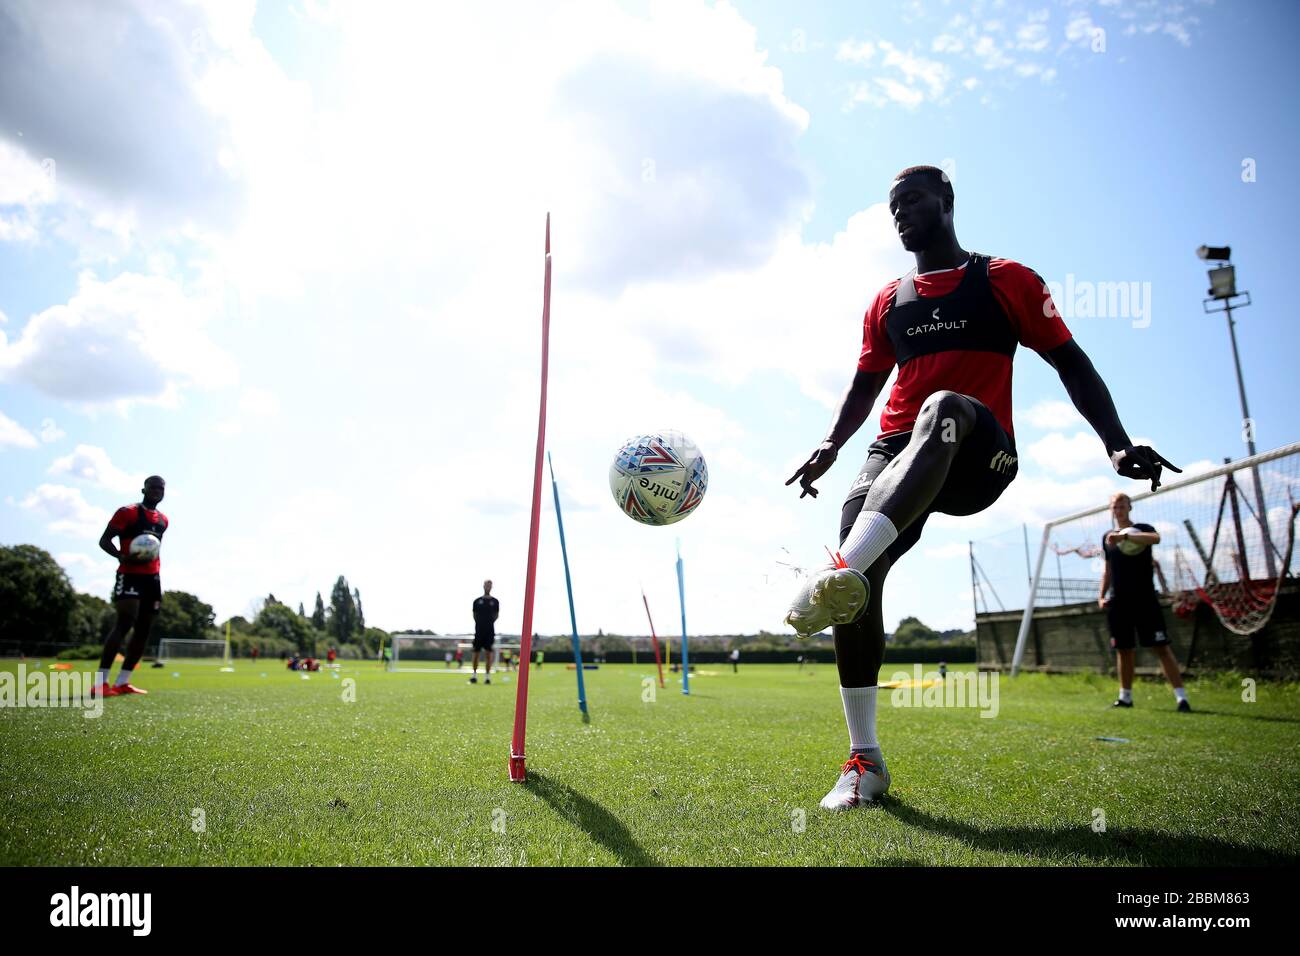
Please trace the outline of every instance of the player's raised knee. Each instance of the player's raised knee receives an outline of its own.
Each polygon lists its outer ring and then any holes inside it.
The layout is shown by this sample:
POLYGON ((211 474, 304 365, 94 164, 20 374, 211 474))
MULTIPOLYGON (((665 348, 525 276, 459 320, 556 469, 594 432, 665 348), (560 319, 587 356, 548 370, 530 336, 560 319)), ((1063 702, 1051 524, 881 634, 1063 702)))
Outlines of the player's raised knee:
POLYGON ((976 418, 974 409, 969 401, 959 393, 949 390, 940 390, 932 393, 926 398, 920 409, 916 424, 916 431, 926 434, 936 433, 957 439, 964 437, 974 427, 976 418))

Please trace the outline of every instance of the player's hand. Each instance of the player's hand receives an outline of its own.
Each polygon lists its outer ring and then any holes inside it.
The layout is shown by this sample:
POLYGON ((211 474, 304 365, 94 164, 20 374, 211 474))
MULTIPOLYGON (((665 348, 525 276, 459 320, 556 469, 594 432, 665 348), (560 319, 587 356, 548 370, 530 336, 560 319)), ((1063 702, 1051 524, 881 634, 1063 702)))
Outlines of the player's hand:
POLYGON ((836 445, 830 441, 824 441, 812 454, 804 464, 784 483, 788 486, 798 479, 802 490, 799 498, 809 495, 815 498, 818 494, 818 490, 812 486, 812 482, 820 478, 834 463, 837 458, 838 452, 836 445))
POLYGON ((1122 476, 1138 480, 1151 480, 1151 491, 1159 489, 1162 465, 1180 474, 1182 470, 1165 459, 1149 446, 1130 446, 1111 454, 1111 460, 1116 472, 1122 476))
POLYGON ((1106 534, 1105 539, 1105 543, 1112 546, 1117 545, 1121 538, 1125 536, 1125 535, 1117 531, 1111 531, 1106 534))
POLYGON ((1108 597, 1100 597, 1097 601, 1099 608, 1105 609, 1111 599, 1108 597))

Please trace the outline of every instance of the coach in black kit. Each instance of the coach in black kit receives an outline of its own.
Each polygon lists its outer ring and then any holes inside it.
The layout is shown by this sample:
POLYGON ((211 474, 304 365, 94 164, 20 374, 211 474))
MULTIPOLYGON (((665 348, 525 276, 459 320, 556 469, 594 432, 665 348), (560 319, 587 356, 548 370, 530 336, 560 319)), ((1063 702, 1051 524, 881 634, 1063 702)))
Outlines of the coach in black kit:
POLYGON ((1172 652, 1163 613, 1153 586, 1153 572, 1157 568, 1150 548, 1160 542, 1160 535, 1153 525, 1131 522, 1131 500, 1127 494, 1118 492, 1111 496, 1111 514, 1114 528, 1102 537, 1105 562, 1098 602, 1106 611, 1112 647, 1116 652, 1120 691, 1113 707, 1128 708, 1133 707, 1132 686, 1135 668, 1135 642, 1155 653, 1174 691, 1178 712, 1189 712, 1190 707, 1177 662, 1172 652))
POLYGON ((485 652, 486 658, 484 684, 491 684, 490 677, 493 660, 493 648, 495 640, 494 625, 499 613, 499 601, 491 596, 492 580, 484 580, 484 594, 474 600, 473 613, 475 624, 475 634, 473 643, 472 672, 470 683, 477 683, 477 670, 480 651, 485 652))

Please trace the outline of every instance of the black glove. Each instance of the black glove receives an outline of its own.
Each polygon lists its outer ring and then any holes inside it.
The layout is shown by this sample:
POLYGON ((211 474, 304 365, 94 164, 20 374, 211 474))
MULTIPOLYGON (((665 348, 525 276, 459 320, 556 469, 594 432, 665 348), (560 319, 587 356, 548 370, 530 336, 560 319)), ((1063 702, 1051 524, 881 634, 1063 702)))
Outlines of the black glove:
POLYGON ((1181 469, 1174 465, 1149 446, 1129 446, 1111 454, 1111 460, 1116 472, 1122 476, 1138 480, 1151 479, 1151 491, 1159 489, 1162 465, 1177 473, 1181 473, 1181 469))

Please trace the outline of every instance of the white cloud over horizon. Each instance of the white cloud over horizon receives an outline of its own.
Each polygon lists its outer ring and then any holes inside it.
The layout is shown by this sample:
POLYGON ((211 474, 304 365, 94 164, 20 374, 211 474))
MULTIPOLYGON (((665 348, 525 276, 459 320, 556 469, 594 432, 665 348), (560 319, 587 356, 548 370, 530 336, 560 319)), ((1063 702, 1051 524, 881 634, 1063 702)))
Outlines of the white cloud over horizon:
POLYGON ((0 449, 9 446, 19 448, 33 448, 38 446, 37 438, 21 425, 0 412, 0 449))
POLYGON ((115 466, 103 448, 83 444, 79 444, 72 453, 55 460, 49 469, 49 474, 56 477, 69 476, 76 477, 104 489, 127 495, 133 494, 142 487, 144 475, 133 477, 115 466))

